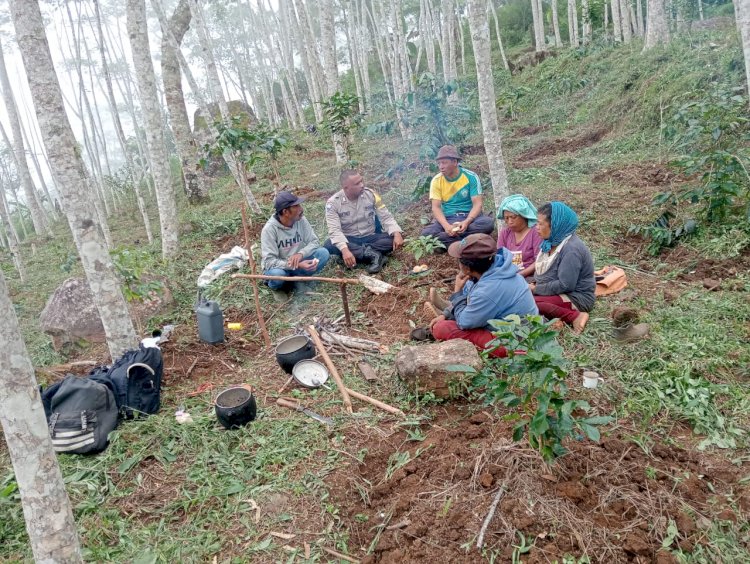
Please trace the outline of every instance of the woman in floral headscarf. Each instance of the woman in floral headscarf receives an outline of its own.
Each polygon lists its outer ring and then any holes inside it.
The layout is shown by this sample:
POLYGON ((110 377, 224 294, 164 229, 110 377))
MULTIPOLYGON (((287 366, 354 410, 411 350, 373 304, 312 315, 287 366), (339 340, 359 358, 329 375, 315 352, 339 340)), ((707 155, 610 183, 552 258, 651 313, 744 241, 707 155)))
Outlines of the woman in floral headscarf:
POLYGON ((528 277, 534 273, 536 256, 538 255, 542 240, 534 226, 537 222, 537 211, 533 204, 524 196, 517 194, 505 198, 501 203, 498 218, 504 220, 505 226, 498 233, 497 248, 507 248, 513 255, 513 263, 518 266, 521 276, 528 277))
POLYGON ((588 248, 575 234, 579 219, 573 210, 561 202, 553 202, 540 207, 537 216, 537 230, 543 240, 536 260, 535 281, 529 285, 541 314, 548 318, 556 318, 571 325, 576 333, 582 332, 589 319, 589 312, 593 309, 595 298, 595 280, 593 259, 588 248))

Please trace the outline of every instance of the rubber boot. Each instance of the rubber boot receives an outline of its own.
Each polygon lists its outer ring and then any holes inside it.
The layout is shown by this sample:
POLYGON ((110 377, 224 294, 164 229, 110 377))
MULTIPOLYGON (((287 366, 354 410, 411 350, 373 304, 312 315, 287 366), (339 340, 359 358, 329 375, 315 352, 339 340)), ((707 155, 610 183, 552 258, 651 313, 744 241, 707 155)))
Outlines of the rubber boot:
POLYGON ((613 327, 613 339, 618 342, 625 343, 637 341, 643 339, 649 334, 650 328, 649 324, 645 323, 634 324, 627 324, 621 327, 613 327))
POLYGON ((374 274, 380 272, 387 261, 387 257, 383 254, 375 250, 371 246, 366 246, 363 252, 363 257, 371 262, 370 263, 366 270, 369 274, 374 274))

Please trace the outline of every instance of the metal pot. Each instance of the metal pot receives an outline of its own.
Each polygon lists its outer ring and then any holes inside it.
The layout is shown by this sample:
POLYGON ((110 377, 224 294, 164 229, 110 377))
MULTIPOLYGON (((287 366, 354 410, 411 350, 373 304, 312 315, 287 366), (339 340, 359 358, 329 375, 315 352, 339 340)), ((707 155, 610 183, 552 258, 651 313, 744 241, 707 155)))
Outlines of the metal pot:
POLYGON ((256 418, 257 409, 255 397, 250 389, 243 387, 234 387, 226 390, 219 394, 215 402, 215 411, 218 421, 227 429, 239 428, 256 418))
POLYGON ((302 386, 307 388, 314 389, 325 385, 329 377, 329 372, 325 365, 313 360, 302 360, 295 365, 293 369, 293 376, 295 381, 302 386))
POLYGON ((299 335, 286 338, 279 342, 275 350, 276 360, 284 371, 288 374, 292 375, 294 365, 300 361, 314 358, 316 354, 315 348, 311 340, 306 335, 299 335))

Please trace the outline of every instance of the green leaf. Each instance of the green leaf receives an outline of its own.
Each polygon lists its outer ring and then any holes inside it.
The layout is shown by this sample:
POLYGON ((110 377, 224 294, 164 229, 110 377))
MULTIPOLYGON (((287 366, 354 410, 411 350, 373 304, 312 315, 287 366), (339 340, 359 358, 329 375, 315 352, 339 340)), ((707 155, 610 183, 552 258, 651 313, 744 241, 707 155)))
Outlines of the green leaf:
POLYGON ((598 442, 600 438, 600 433, 597 427, 580 422, 579 423, 581 428, 588 438, 593 441, 598 442))
POLYGON ((244 484, 235 482, 217 495, 227 496, 235 494, 241 492, 246 489, 244 484))
POLYGON ((593 417, 587 418, 581 420, 581 422, 590 425, 603 425, 608 424, 615 420, 615 418, 611 416, 597 416, 593 417))
POLYGON ((121 475, 127 472, 137 464, 141 460, 140 456, 135 456, 130 458, 129 458, 122 462, 118 467, 118 471, 121 475))

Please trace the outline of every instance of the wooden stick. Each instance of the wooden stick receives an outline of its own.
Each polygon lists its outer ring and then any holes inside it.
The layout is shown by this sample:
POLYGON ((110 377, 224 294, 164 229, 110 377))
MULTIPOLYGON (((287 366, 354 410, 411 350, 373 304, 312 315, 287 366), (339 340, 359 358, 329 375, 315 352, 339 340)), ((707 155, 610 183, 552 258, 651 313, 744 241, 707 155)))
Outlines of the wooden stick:
POLYGON ((353 564, 360 564, 359 560, 351 557, 344 554, 331 549, 325 547, 321 547, 323 551, 337 558, 344 560, 353 564))
POLYGON ((391 406, 385 403, 355 391, 347 388, 347 392, 353 397, 362 401, 370 403, 375 406, 383 410, 396 415, 403 417, 405 416, 404 412, 397 408, 391 406))
POLYGON ((248 274, 234 273, 231 278, 242 278, 260 280, 275 280, 296 282, 303 281, 314 281, 327 282, 341 284, 360 284, 362 283, 359 279, 339 278, 334 278, 310 276, 306 276, 302 279, 301 277, 264 275, 256 274, 248 274))
POLYGON ((353 412, 352 405, 349 393, 342 379, 333 363, 328 355, 326 350, 314 325, 308 326, 308 331, 320 355, 323 359, 337 385, 342 397, 347 413, 352 414, 353 412))
POLYGON ((347 290, 346 284, 341 284, 340 287, 343 306, 346 323, 347 327, 351 327, 351 319, 348 301, 347 290))
POLYGON ((281 395, 284 391, 292 381, 293 380, 293 376, 290 376, 283 386, 279 389, 277 393, 281 395))
MULTIPOLYGON (((486 532, 489 525, 493 517, 502 496, 506 491, 506 487, 508 480, 507 476, 503 483, 499 488, 491 505, 487 515, 480 530, 476 545, 477 549, 481 549, 483 545, 486 532)), ((510 476, 510 469, 509 474, 510 476)))
MULTIPOLYGON (((252 283, 256 313, 263 338, 267 349, 272 347, 270 336, 266 327, 264 318, 260 306, 259 294, 257 280, 253 280, 252 283)), ((252 251, 249 240, 249 233, 245 205, 243 200, 241 211, 243 226, 245 241, 245 246, 248 253, 248 259, 251 271, 255 275, 256 267, 252 251)))

